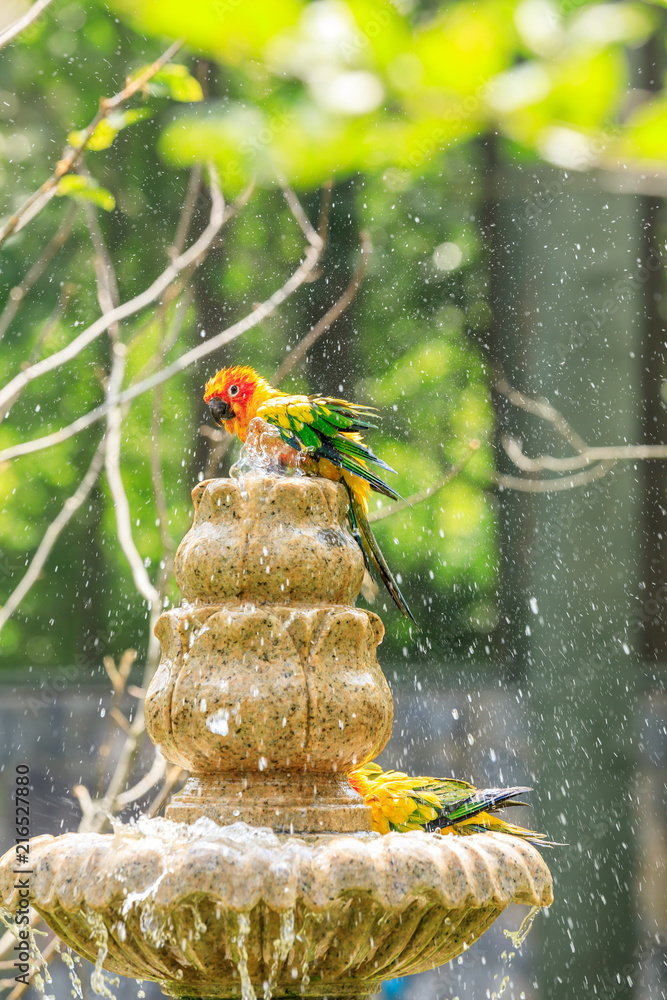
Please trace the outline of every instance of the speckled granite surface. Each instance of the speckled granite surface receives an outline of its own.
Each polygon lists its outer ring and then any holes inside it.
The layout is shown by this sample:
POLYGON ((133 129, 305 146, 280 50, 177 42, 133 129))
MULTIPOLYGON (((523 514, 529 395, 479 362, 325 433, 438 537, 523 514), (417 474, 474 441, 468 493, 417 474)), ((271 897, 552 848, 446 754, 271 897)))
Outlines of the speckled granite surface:
MULTIPOLYGON (((344 489, 323 479, 245 476, 242 487, 234 480, 213 480, 194 489, 196 517, 178 552, 176 576, 187 602, 161 616, 156 629, 163 657, 146 696, 148 732, 167 758, 191 770, 190 781, 170 805, 166 820, 142 820, 108 835, 80 834, 36 838, 31 845, 30 901, 59 935, 80 953, 115 973, 158 980, 166 993, 187 997, 364 997, 376 992, 383 979, 434 968, 464 951, 512 901, 538 907, 552 902, 551 876, 537 849, 517 838, 488 834, 460 837, 418 832, 380 836, 370 832, 370 811, 344 780, 346 771, 381 751, 391 733, 392 697, 375 655, 384 630, 377 616, 353 607, 363 573, 361 554, 345 527, 347 498, 344 489)), ((0 862, 0 903, 12 910, 18 903, 12 850, 0 862)))

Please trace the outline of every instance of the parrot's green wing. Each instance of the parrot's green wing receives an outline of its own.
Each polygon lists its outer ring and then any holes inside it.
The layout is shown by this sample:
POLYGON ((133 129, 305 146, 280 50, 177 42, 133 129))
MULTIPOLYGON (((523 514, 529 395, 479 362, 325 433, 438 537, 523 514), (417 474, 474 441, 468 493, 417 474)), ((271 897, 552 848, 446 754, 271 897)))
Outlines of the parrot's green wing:
MULTIPOLYGON (((370 408, 336 398, 298 395, 273 397, 258 408, 256 415, 277 428, 283 441, 297 451, 306 451, 315 459, 325 459, 338 468, 353 474, 366 482, 376 491, 396 500, 403 498, 368 467, 373 465, 391 472, 395 472, 360 440, 359 432, 376 426, 369 419, 374 415, 370 408)), ((368 568, 373 565, 401 611, 416 624, 415 620, 379 548, 368 523, 365 502, 361 502, 354 489, 345 482, 350 499, 349 517, 351 530, 362 550, 368 568)))
POLYGON ((349 436, 376 426, 367 419, 373 415, 368 407, 329 397, 296 395, 273 397, 257 409, 257 415, 268 423, 277 427, 284 442, 299 451, 307 451, 315 458, 326 458, 334 465, 364 479, 374 489, 394 499, 401 499, 398 494, 369 469, 370 464, 391 472, 395 471, 373 453, 369 447, 349 436))

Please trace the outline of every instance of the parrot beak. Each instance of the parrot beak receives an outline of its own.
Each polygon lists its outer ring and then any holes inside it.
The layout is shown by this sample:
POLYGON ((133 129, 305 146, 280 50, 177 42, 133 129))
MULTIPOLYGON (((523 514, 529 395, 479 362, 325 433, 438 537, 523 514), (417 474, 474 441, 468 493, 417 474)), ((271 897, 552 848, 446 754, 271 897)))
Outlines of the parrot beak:
POLYGON ((213 418, 218 425, 220 425, 225 421, 232 419, 234 414, 229 403, 220 398, 214 397, 209 402, 209 409, 213 418))

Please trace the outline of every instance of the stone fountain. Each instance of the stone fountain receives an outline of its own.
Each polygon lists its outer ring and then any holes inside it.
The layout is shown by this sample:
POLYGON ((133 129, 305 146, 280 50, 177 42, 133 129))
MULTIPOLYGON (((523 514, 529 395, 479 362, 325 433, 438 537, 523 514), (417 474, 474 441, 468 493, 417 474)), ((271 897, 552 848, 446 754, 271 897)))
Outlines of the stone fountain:
MULTIPOLYGON (((166 817, 116 827, 112 834, 72 833, 34 838, 30 846, 30 902, 60 937, 78 953, 105 970, 160 982, 165 993, 177 997, 366 997, 378 991, 383 980, 434 968, 458 955, 479 937, 511 901, 538 908, 552 902, 551 876, 538 850, 518 838, 488 833, 464 837, 416 832, 379 835, 371 832, 371 811, 347 783, 346 773, 383 750, 392 730, 392 697, 375 655, 384 630, 376 614, 353 607, 364 573, 362 555, 346 528, 347 497, 344 488, 325 479, 251 474, 242 479, 204 481, 194 489, 195 519, 176 556, 176 579, 185 599, 181 607, 164 612, 156 626, 163 657, 145 698, 148 733, 167 759, 188 769, 190 780, 167 808, 166 817)), ((13 912, 20 906, 13 849, 0 862, 0 903, 13 912)))

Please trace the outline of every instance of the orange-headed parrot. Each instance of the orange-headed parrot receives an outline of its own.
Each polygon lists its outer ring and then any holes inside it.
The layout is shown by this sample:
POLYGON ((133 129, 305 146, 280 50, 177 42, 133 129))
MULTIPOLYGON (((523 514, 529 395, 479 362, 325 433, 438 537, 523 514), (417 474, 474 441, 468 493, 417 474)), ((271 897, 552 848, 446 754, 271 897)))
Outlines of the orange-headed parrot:
POLYGON ((373 566, 403 614, 416 622, 376 542, 367 519, 369 498, 373 489, 393 499, 400 499, 399 495, 371 470, 371 465, 394 473, 363 441, 361 432, 376 426, 368 419, 374 416, 371 408, 340 399, 315 395, 290 395, 274 388, 248 365, 220 369, 206 384, 204 398, 216 423, 245 442, 251 421, 257 417, 276 428, 289 451, 306 454, 306 473, 344 482, 350 499, 349 516, 350 528, 364 555, 367 567, 373 566))

